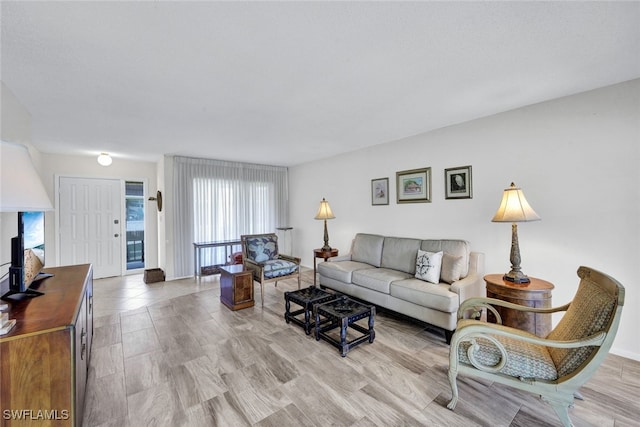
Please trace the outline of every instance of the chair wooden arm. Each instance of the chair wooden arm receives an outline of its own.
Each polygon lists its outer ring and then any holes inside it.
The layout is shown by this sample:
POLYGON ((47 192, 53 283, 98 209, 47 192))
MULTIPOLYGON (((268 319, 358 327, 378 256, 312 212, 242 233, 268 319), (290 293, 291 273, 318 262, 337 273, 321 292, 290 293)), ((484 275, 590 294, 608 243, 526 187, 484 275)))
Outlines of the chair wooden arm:
POLYGON ((288 255, 280 254, 277 256, 281 259, 296 263, 296 264, 300 264, 301 260, 301 258, 288 255))
POLYGON ((245 263, 257 266, 261 266, 259 265, 261 264, 251 259, 245 258, 244 261, 245 263))
MULTIPOLYGON (((496 316, 496 320, 501 318, 494 306, 499 306, 523 312, 538 313, 546 313, 546 314, 559 312, 568 310, 570 303, 558 307, 548 308, 539 308, 520 305, 493 298, 478 297, 476 298, 470 298, 464 301, 458 308, 457 317, 458 320, 463 319, 466 312, 471 310, 475 313, 479 313, 482 308, 492 312, 496 316)), ((473 314, 471 317, 475 317, 473 314)))

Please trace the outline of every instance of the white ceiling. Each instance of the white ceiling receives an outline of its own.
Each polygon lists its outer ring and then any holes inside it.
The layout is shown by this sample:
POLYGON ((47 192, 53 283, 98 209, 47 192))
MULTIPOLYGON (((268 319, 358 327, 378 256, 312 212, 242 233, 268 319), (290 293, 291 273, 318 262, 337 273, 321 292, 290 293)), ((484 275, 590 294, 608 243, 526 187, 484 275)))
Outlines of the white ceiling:
POLYGON ((105 150, 117 157, 156 161, 163 153, 290 166, 389 141, 527 105, 640 77, 640 2, 187 2, 13 2, 1 1, 2 48, 1 79, 32 115, 32 143, 43 153, 96 154, 105 150))

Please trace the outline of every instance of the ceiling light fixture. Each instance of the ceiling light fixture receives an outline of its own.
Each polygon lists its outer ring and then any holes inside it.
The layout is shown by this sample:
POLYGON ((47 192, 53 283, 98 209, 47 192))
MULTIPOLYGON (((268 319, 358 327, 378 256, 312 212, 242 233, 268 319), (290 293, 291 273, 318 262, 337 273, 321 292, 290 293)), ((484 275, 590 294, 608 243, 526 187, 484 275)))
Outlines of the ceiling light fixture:
POLYGON ((98 156, 97 160, 100 165, 104 166, 108 166, 112 164, 112 159, 110 155, 107 153, 103 152, 98 156))

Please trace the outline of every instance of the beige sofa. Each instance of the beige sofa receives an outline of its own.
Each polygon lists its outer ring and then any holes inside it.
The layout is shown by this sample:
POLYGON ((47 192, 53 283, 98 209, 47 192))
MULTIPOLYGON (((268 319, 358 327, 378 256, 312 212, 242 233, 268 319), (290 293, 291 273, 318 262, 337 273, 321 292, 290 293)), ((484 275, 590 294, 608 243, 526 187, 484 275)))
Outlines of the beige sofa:
POLYGON ((484 254, 477 252, 471 252, 469 242, 462 240, 430 240, 409 238, 387 237, 379 235, 360 233, 355 236, 350 253, 344 256, 334 257, 318 265, 319 283, 321 287, 331 289, 425 322, 443 329, 448 343, 456 327, 457 309, 464 300, 473 297, 486 296, 484 280, 484 254), (443 252, 440 276, 434 283, 415 278, 418 250, 434 253, 443 252))

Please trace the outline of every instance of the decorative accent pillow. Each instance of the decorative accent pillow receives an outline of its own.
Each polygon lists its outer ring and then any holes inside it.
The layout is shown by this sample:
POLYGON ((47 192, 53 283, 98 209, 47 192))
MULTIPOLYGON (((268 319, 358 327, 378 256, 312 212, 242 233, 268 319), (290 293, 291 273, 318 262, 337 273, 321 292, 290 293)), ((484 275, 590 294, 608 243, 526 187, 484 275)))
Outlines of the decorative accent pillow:
POLYGON ((277 237, 274 235, 266 235, 268 236, 252 237, 246 239, 247 250, 249 258, 257 262, 264 262, 270 260, 278 259, 277 237))
POLYGON ((435 284, 439 283, 441 268, 442 264, 443 252, 439 252, 435 253, 418 250, 416 262, 416 270, 415 277, 435 284))
POLYGON ((455 256, 448 253, 444 252, 443 256, 440 276, 442 281, 450 284, 456 281, 460 280, 462 269, 463 271, 462 256, 455 256))

